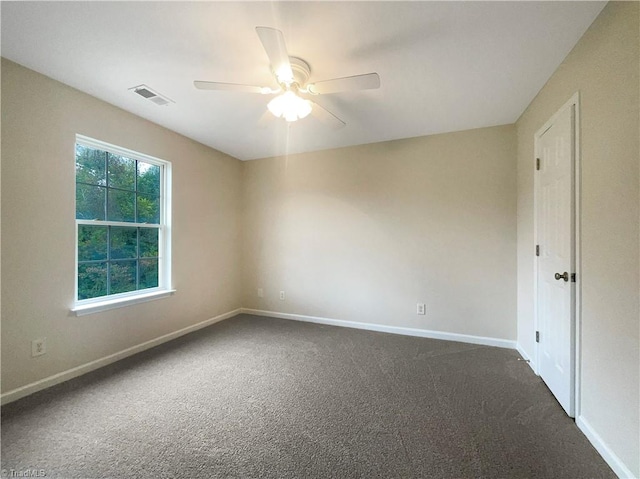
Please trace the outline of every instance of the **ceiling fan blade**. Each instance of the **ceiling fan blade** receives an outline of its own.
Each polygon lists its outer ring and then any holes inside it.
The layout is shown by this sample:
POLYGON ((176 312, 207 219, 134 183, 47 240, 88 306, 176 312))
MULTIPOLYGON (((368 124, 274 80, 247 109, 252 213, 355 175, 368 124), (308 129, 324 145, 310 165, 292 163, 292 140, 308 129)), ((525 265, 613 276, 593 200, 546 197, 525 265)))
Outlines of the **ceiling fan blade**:
POLYGON ((372 89, 376 89, 380 87, 380 76, 376 73, 368 73, 370 74, 365 74, 317 82, 307 86, 307 90, 313 94, 323 94, 350 91, 372 89))
POLYGON ((341 129, 346 126, 346 123, 341 120, 333 114, 317 103, 311 101, 312 105, 312 109, 311 114, 330 127, 335 130, 341 129))
POLYGON ((204 90, 230 91, 234 91, 252 93, 269 93, 268 88, 256 86, 240 84, 228 83, 217 82, 201 81, 194 81, 194 86, 199 89, 204 90))
POLYGON ((258 26, 256 30, 271 63, 271 66, 279 82, 284 82, 288 84, 293 82, 294 78, 283 34, 280 30, 268 27, 258 26))

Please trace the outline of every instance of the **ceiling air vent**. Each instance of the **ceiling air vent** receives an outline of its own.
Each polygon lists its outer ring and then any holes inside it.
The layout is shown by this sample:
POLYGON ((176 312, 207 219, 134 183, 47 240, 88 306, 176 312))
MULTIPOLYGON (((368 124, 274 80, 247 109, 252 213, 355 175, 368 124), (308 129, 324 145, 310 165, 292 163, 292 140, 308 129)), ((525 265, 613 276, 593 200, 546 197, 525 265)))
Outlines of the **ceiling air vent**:
POLYGON ((162 95, 145 85, 140 85, 130 88, 129 90, 154 103, 160 106, 165 106, 176 102, 174 102, 166 96, 162 95))

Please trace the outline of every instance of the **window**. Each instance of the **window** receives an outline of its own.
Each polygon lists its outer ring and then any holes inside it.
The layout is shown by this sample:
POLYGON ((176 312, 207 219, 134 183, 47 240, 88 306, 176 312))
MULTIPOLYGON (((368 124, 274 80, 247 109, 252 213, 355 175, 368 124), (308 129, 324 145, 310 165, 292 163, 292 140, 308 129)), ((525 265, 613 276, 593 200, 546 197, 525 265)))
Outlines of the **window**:
POLYGON ((75 312, 90 312, 170 293, 170 234, 169 221, 170 163, 81 136, 77 136, 75 148, 76 172, 76 255, 77 263, 75 312))

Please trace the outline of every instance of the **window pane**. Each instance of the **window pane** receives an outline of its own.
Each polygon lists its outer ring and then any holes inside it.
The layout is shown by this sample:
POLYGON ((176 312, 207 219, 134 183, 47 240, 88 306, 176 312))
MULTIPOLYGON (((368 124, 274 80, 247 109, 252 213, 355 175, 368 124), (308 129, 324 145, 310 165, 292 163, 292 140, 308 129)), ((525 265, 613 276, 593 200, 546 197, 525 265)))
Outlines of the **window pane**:
POLYGON ((93 186, 80 184, 76 184, 76 219, 105 220, 105 196, 106 188, 98 186, 93 186))
POLYGON ((78 300, 93 298, 107 295, 107 263, 92 263, 84 264, 80 263, 78 266, 78 300))
POLYGON ((120 259, 137 258, 137 228, 117 227, 111 227, 110 240, 110 259, 120 259))
POLYGON ((131 261, 119 261, 110 263, 110 294, 114 294, 132 291, 136 290, 136 286, 137 260, 131 261))
POLYGON ((160 167, 140 161, 138 161, 137 172, 138 176, 137 181, 137 191, 151 197, 156 197, 160 195, 160 167))
POLYGON ((107 260, 107 226, 98 226, 78 225, 78 261, 107 260))
POLYGON ((117 188, 129 190, 135 190, 136 165, 136 161, 122 156, 114 155, 108 152, 108 178, 109 182, 108 186, 111 188, 117 188))
POLYGON ((137 198, 137 211, 138 215, 137 222, 142 223, 159 224, 160 218, 159 197, 150 197, 138 195, 137 198))
POLYGON ((139 255, 141 258, 148 257, 158 257, 159 253, 159 233, 158 229, 154 228, 139 228, 139 245, 140 251, 139 255))
POLYGON ((78 182, 106 186, 106 154, 105 152, 80 145, 76 145, 76 181, 78 182))
MULTIPOLYGON (((164 193, 161 179, 165 173, 170 176, 170 164, 163 162, 154 165, 154 160, 137 159, 138 155, 132 152, 130 156, 110 153, 111 147, 92 147, 76 143, 75 148, 76 178, 76 219, 86 224, 77 224, 77 260, 78 300, 109 297, 110 295, 158 287, 160 264, 160 221, 164 216, 164 205, 159 202, 164 193)), ((121 151, 115 145, 113 151, 121 151)))
POLYGON ((108 216, 107 220, 114 221, 135 222, 135 206, 136 196, 134 192, 115 190, 108 189, 108 208, 107 210, 108 216))
POLYGON ((139 261, 139 289, 152 288, 158 286, 158 259, 145 259, 139 261))

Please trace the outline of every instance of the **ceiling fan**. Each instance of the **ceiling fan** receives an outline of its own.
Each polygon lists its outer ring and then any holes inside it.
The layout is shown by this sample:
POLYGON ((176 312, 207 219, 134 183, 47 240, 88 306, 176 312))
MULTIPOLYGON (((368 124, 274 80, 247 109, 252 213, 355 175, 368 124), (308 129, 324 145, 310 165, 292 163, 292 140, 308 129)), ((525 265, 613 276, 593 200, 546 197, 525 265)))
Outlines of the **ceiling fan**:
POLYGON ((274 116, 283 118, 289 122, 301 119, 311 114, 331 127, 337 129, 344 127, 346 123, 317 103, 300 95, 318 95, 357 90, 376 89, 380 87, 380 79, 378 73, 371 73, 327 80, 307 84, 310 74, 310 68, 307 62, 298 57, 289 57, 283 35, 281 31, 270 27, 258 26, 256 31, 271 63, 271 69, 280 88, 274 89, 265 87, 242 84, 205 81, 194 81, 194 86, 199 89, 206 90, 231 91, 272 95, 279 94, 267 104, 268 109, 274 116))

